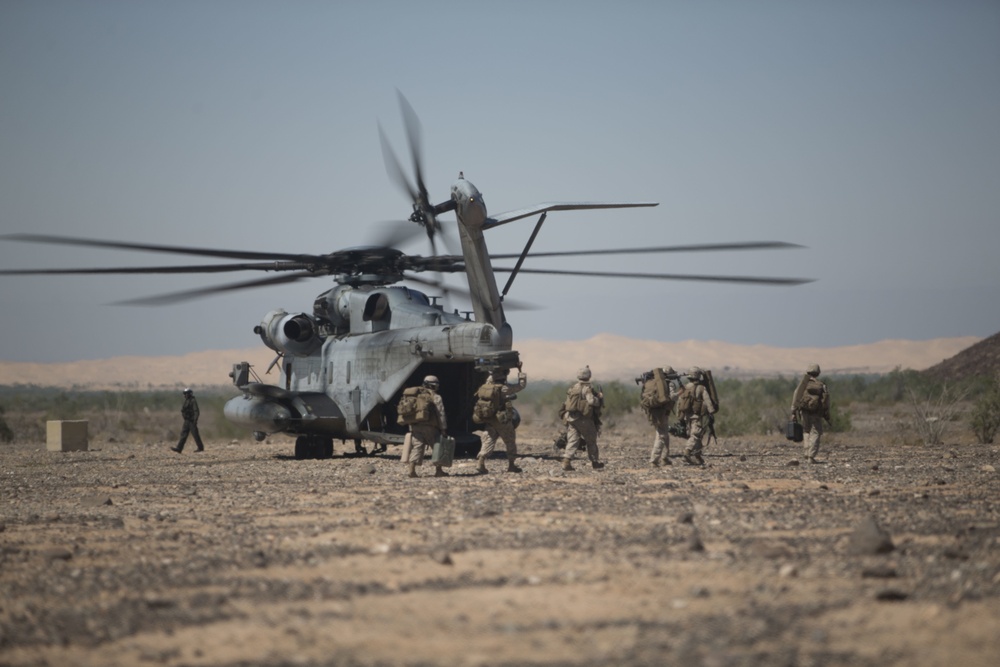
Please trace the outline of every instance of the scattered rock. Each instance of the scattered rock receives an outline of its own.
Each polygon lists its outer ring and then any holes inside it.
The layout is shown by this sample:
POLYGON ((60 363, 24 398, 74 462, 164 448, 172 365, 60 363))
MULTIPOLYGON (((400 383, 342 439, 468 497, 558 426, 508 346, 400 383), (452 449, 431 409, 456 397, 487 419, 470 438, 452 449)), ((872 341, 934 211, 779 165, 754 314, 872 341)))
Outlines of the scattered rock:
POLYGON ((46 549, 40 552, 42 557, 47 560, 71 560, 74 554, 68 549, 60 547, 55 547, 46 549))
POLYGON ((450 554, 446 551, 441 550, 430 553, 430 558, 439 564, 444 565, 453 565, 453 561, 450 554))
POLYGON ((801 462, 797 459, 792 459, 786 463, 786 466, 791 467, 799 466, 801 462))
POLYGON ((693 512, 685 512, 680 514, 678 518, 678 522, 684 524, 693 524, 694 514, 693 512))
POLYGON ((875 565, 863 569, 860 575, 864 578, 895 578, 897 574, 896 568, 888 565, 875 565))
POLYGON ((782 565, 778 573, 780 577, 785 578, 789 578, 796 577, 798 573, 797 567, 793 564, 787 563, 782 565))
POLYGON ((696 529, 691 532, 687 542, 687 546, 690 551, 699 552, 705 551, 705 547, 700 537, 699 533, 696 529))
POLYGON ((868 515, 861 520, 849 537, 848 552, 853 555, 876 555, 890 552, 895 548, 890 535, 879 526, 872 515, 868 515))
POLYGON ((875 599, 879 601, 886 601, 891 602, 902 601, 908 599, 909 594, 903 591, 896 589, 883 589, 875 592, 875 599))

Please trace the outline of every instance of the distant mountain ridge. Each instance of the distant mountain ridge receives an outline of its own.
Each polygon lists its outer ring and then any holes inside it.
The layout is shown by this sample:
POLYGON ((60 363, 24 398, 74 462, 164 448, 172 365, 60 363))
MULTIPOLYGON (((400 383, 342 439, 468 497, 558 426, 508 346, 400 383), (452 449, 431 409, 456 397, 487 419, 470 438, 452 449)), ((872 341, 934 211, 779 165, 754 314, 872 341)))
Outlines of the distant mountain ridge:
POLYGON ((957 354, 925 370, 924 373, 940 380, 951 382, 957 381, 974 376, 991 377, 1000 374, 1000 333, 997 333, 964 349, 957 354))
MULTIPOLYGON (((798 375, 812 362, 820 364, 825 374, 852 373, 885 373, 897 368, 920 370, 928 369, 979 343, 997 339, 995 345, 1000 347, 1000 334, 985 340, 974 336, 934 339, 925 341, 887 340, 869 344, 824 348, 783 348, 761 345, 741 345, 719 341, 689 341, 671 342, 632 339, 610 334, 602 334, 583 341, 553 341, 530 339, 515 342, 526 371, 531 379, 568 380, 574 377, 579 367, 589 365, 598 381, 629 380, 651 367, 669 364, 680 370, 696 365, 714 370, 718 377, 732 376, 741 377, 798 375)), ((252 364, 265 382, 277 382, 277 371, 263 375, 275 354, 262 345, 252 349, 227 351, 211 350, 176 356, 148 357, 123 356, 108 359, 56 363, 0 362, 0 385, 31 385, 71 388, 134 390, 227 385, 233 363, 245 360, 252 364)))

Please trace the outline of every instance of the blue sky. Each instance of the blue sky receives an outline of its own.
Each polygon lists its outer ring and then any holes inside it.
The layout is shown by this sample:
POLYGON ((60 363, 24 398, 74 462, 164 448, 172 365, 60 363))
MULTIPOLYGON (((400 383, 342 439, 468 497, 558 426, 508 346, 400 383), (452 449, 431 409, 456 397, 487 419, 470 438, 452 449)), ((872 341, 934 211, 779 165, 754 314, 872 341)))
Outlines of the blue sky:
MULTIPOLYGON (((395 90, 403 91, 423 121, 424 167, 432 199, 442 201, 459 170, 482 191, 492 213, 549 201, 635 200, 661 202, 657 209, 552 213, 535 244, 536 251, 782 239, 808 247, 785 251, 537 260, 528 267, 815 277, 804 287, 770 287, 519 275, 510 296, 544 308, 508 314, 517 338, 582 339, 604 332, 668 341, 703 339, 793 347, 861 344, 889 338, 911 339, 994 334, 1000 321, 1000 4, 991 1, 913 2, 14 2, 0 1, 0 233, 27 232, 283 252, 326 252, 367 242, 376 223, 408 216, 410 205, 386 176, 375 121, 380 121, 401 157, 406 149, 395 90)), ((251 347, 259 343, 252 330, 268 310, 310 311, 313 297, 333 284, 322 279, 157 308, 108 306, 116 301, 225 281, 226 277, 0 277, 6 361, 55 361, 251 347)), ((0 242, 0 266, 5 268, 167 264, 170 256, 27 245, 0 242)), ((526 220, 491 231, 486 237, 492 252, 519 252, 534 223, 526 220)), ((426 244, 415 242, 403 249, 426 255, 426 244)))

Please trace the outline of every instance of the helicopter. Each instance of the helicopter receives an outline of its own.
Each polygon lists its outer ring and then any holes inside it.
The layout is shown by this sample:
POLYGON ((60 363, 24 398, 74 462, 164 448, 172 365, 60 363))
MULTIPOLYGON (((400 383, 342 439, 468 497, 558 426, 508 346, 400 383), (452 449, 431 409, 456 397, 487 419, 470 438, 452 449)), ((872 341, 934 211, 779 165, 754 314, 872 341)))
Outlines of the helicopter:
POLYGON ((325 254, 298 254, 151 244, 38 234, 8 234, 0 237, 7 241, 94 247, 226 259, 230 263, 161 266, 0 270, 0 275, 165 274, 258 271, 278 275, 118 302, 123 305, 161 306, 224 293, 331 275, 336 285, 315 297, 310 311, 270 310, 252 330, 276 355, 265 374, 278 367, 278 383, 265 383, 247 360, 234 363, 229 377, 241 394, 226 402, 223 415, 232 422, 248 428, 258 442, 277 432, 295 436, 294 458, 332 458, 334 440, 353 441, 356 454, 368 454, 364 441, 374 443, 376 453, 403 442, 406 427, 398 424, 395 407, 405 388, 420 385, 426 375, 438 376, 449 428, 458 449, 474 453, 480 443, 472 417, 474 393, 490 373, 522 367, 504 307, 507 295, 518 273, 669 280, 688 280, 785 285, 804 284, 808 279, 793 278, 556 270, 524 266, 527 260, 548 257, 694 251, 795 248, 795 244, 780 242, 718 243, 697 245, 545 252, 530 252, 550 211, 654 207, 656 202, 550 202, 490 216, 482 193, 460 171, 445 201, 432 205, 423 177, 419 118, 402 94, 398 94, 413 167, 413 181, 408 177, 379 124, 379 136, 387 174, 411 201, 411 213, 377 244, 342 249, 325 254), (485 231, 533 216, 539 216, 520 254, 489 254, 485 231), (472 311, 448 313, 436 298, 403 282, 460 294, 471 302, 472 311), (440 217, 454 213, 461 254, 437 254, 437 239, 447 242, 440 217), (430 241, 432 255, 408 255, 393 247, 423 232, 430 241), (450 287, 424 274, 464 274, 467 289, 450 287), (515 260, 513 266, 494 266, 494 260, 515 260), (498 286, 497 275, 509 274, 503 289, 498 286))

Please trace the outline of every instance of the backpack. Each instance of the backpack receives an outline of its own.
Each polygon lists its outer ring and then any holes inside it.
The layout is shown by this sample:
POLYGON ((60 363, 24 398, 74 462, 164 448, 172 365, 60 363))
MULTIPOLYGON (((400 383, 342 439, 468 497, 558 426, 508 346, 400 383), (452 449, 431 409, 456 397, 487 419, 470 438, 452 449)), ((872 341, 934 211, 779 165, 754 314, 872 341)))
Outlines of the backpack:
POLYGON ((809 413, 818 413, 822 411, 824 406, 823 397, 825 386, 820 382, 814 379, 810 379, 802 396, 799 407, 803 411, 809 413))
POLYGON ((645 382, 641 394, 640 405, 643 410, 648 414, 653 411, 661 408, 668 412, 672 410, 673 406, 673 402, 668 396, 664 398, 658 388, 656 379, 653 378, 645 382))
POLYGON ((584 416, 590 416, 592 413, 592 407, 586 400, 583 395, 583 391, 584 383, 578 382, 567 390, 567 397, 564 404, 565 409, 567 413, 571 413, 575 412, 584 416))
POLYGON ((423 387, 410 387, 405 389, 397 407, 397 423, 401 425, 408 425, 430 423, 434 422, 437 415, 433 400, 431 391, 423 387))
POLYGON ((697 389, 700 385, 693 383, 686 385, 680 396, 678 403, 678 410, 679 414, 684 415, 690 414, 700 416, 702 413, 704 405, 704 399, 697 394, 697 389))
POLYGON ((473 407, 472 419, 475 424, 483 424, 497 417, 505 408, 501 384, 484 383, 476 392, 476 401, 473 407))

